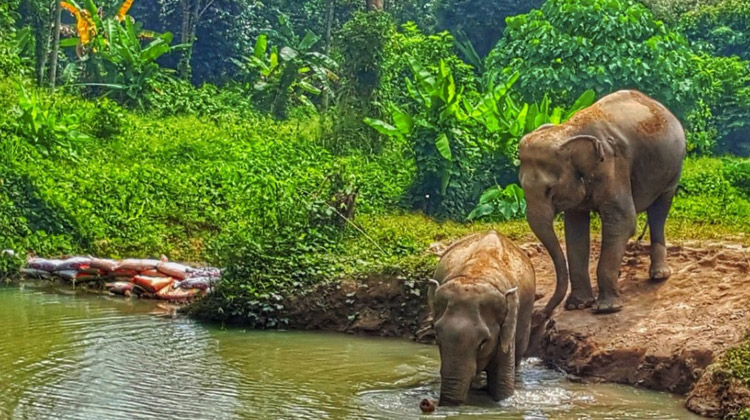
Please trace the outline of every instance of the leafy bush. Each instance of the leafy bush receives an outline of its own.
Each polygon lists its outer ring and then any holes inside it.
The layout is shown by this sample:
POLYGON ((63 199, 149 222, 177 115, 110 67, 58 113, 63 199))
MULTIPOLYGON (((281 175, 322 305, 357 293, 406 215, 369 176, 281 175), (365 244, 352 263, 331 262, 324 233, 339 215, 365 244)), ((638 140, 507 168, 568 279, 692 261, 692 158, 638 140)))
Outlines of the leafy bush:
POLYGON ((344 97, 343 100, 351 99, 361 102, 360 106, 365 108, 369 106, 371 101, 375 100, 374 94, 379 85, 385 59, 387 45, 396 35, 396 27, 389 14, 378 12, 358 12, 347 22, 343 26, 337 35, 336 48, 340 58, 343 83, 351 90, 345 90, 347 96, 351 95, 353 98, 344 97))
POLYGON ((747 225, 747 216, 750 212, 750 202, 744 198, 747 192, 736 188, 746 182, 745 176, 740 172, 733 174, 736 170, 733 165, 745 167, 748 161, 739 161, 723 160, 708 158, 699 159, 688 159, 685 164, 677 196, 674 201, 670 217, 692 221, 696 223, 713 224, 726 223, 740 225, 747 225))
POLYGON ((69 68, 65 72, 77 75, 79 80, 89 87, 93 93, 100 95, 113 94, 122 103, 144 106, 143 97, 155 80, 165 77, 165 73, 157 61, 162 56, 172 51, 173 35, 168 32, 160 34, 144 30, 125 15, 127 7, 121 8, 117 15, 111 18, 100 18, 96 5, 90 0, 85 0, 86 9, 81 9, 74 1, 70 0, 70 4, 64 3, 67 9, 77 18, 78 38, 69 38, 61 41, 61 46, 75 47, 76 53, 82 60, 78 63, 70 63, 75 69, 69 68), (142 46, 142 39, 154 39, 146 45, 142 46))
POLYGON ((589 0, 577 2, 566 0, 547 0, 541 9, 509 19, 505 35, 487 59, 488 77, 497 78, 518 71, 523 75, 518 87, 524 98, 531 101, 538 100, 547 94, 564 103, 572 103, 574 93, 584 89, 594 89, 599 96, 626 88, 638 89, 662 102, 687 124, 690 150, 709 153, 717 143, 744 126, 747 116, 747 72, 744 64, 734 59, 723 60, 707 56, 698 56, 682 35, 655 19, 649 10, 633 0, 589 0))
POLYGON ((523 76, 517 87, 528 101, 539 101, 547 92, 556 100, 571 103, 577 93, 591 88, 600 96, 622 88, 636 88, 662 101, 682 115, 687 111, 686 106, 696 94, 687 82, 691 51, 685 39, 678 33, 669 29, 661 22, 655 20, 651 12, 642 5, 632 0, 590 0, 573 2, 569 0, 547 0, 541 9, 507 19, 507 31, 487 59, 488 77, 493 79, 502 78, 504 74, 520 72, 523 76))
POLYGON ((155 115, 164 116, 169 116, 186 114, 203 116, 213 119, 217 119, 252 114, 255 110, 251 99, 243 89, 230 85, 220 89, 208 82, 197 88, 185 80, 167 79, 150 82, 151 90, 145 93, 144 98, 145 107, 155 115))
POLYGON ((703 5, 715 4, 725 0, 642 0, 643 3, 652 10, 654 14, 657 18, 662 19, 672 24, 677 23, 684 14, 690 11, 694 10, 703 5))
POLYGON ((3 28, 0 32, 0 77, 16 73, 20 67, 20 61, 16 51, 15 38, 15 34, 16 30, 15 25, 15 9, 17 6, 17 1, 3 1, 0 5, 0 28, 3 28))
POLYGON ((482 195, 476 208, 469 214, 468 219, 473 220, 484 218, 496 218, 502 221, 525 217, 526 207, 525 195, 522 188, 515 184, 510 184, 504 188, 498 185, 488 188, 482 195))
POLYGON ((512 16, 527 12, 533 8, 540 6, 543 0, 515 0, 497 1, 475 0, 437 0, 432 2, 432 7, 437 19, 437 25, 440 30, 447 30, 455 34, 461 32, 466 33, 469 40, 474 46, 482 57, 486 56, 495 44, 502 36, 505 25, 506 17, 512 16))
POLYGON ((680 22, 680 26, 690 40, 705 48, 713 54, 725 56, 737 56, 745 60, 750 59, 750 21, 750 3, 744 0, 723 0, 715 4, 705 4, 682 15, 680 22))
POLYGON ((402 25, 402 31, 393 33, 393 37, 387 42, 378 87, 378 101, 385 106, 390 103, 408 106, 411 102, 410 95, 404 88, 404 80, 412 75, 409 63, 404 57, 412 56, 425 66, 436 68, 442 60, 452 73, 457 85, 462 86, 467 92, 478 90, 478 85, 473 68, 458 57, 455 50, 453 37, 448 31, 425 36, 412 22, 402 25))
POLYGON ((26 88, 20 83, 18 87, 19 94, 18 103, 14 110, 17 117, 16 134, 24 137, 35 145, 39 146, 41 151, 46 154, 54 150, 64 150, 69 154, 74 151, 75 143, 88 140, 88 136, 79 130, 81 122, 78 114, 61 112, 55 109, 52 101, 35 90, 26 88))
POLYGON ((122 108, 113 101, 105 97, 98 99, 95 103, 96 109, 92 118, 90 132, 97 137, 101 139, 107 139, 121 134, 123 130, 124 118, 124 113, 122 108))
POLYGON ((691 130, 687 132, 689 143, 696 151, 707 153, 714 152, 724 153, 728 152, 746 156, 750 155, 750 141, 747 137, 750 133, 750 61, 742 61, 735 57, 717 57, 704 54, 699 56, 694 56, 692 61, 695 74, 693 84, 701 89, 702 94, 686 117, 687 123, 691 130))
POLYGON ((313 109, 316 108, 307 95, 318 95, 325 91, 331 92, 330 82, 338 78, 333 72, 338 66, 334 61, 324 54, 311 50, 320 38, 309 30, 301 41, 295 37, 287 40, 290 44, 280 47, 274 46, 268 49, 268 39, 266 35, 262 35, 257 39, 253 54, 244 62, 237 61, 247 85, 259 93, 261 100, 277 118, 286 118, 290 103, 297 101, 313 109))
POLYGON ((455 81, 451 68, 442 59, 436 69, 425 66, 412 56, 406 55, 406 60, 410 66, 414 80, 406 79, 406 86, 412 102, 403 110, 393 103, 389 107, 393 125, 381 120, 366 118, 365 122, 381 133, 409 144, 416 158, 417 173, 412 192, 412 204, 430 213, 464 218, 484 188, 493 184, 515 178, 518 142, 523 135, 546 123, 560 123, 594 101, 593 91, 586 91, 568 113, 559 107, 552 109, 547 96, 539 105, 517 104, 510 95, 510 90, 519 78, 517 74, 483 94, 469 90, 455 81))

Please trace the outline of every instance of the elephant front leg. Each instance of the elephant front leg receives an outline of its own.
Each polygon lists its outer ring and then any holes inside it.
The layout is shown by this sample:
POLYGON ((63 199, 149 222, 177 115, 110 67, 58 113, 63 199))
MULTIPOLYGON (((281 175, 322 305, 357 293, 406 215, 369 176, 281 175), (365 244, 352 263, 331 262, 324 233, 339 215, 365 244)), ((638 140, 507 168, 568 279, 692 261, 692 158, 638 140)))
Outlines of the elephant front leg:
POLYGON ((626 204, 600 212, 602 223, 602 245, 601 256, 597 268, 598 298, 593 312, 601 314, 617 312, 623 309, 618 287, 618 278, 628 239, 635 234, 636 211, 632 203, 626 204))
POLYGON ((501 346, 498 347, 495 357, 487 367, 487 389, 490 396, 494 401, 500 401, 513 395, 515 386, 515 373, 516 369, 515 344, 510 347, 509 352, 503 352, 501 346))
POLYGON ((589 272, 590 240, 590 213, 586 211, 575 211, 569 210, 564 213, 565 227, 566 251, 568 260, 571 286, 571 292, 566 301, 565 308, 569 310, 584 309, 593 305, 594 299, 589 272))

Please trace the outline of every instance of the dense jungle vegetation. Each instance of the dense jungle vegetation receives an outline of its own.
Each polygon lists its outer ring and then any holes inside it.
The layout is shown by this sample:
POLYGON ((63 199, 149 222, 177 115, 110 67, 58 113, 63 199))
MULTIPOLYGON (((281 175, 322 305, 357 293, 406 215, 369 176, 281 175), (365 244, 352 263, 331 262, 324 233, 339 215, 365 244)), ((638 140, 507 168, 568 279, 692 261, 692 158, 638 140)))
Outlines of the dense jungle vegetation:
MULTIPOLYGON (((689 156, 668 227, 672 238, 728 238, 746 242, 750 227, 750 7, 746 0, 548 0, 544 1, 430 0, 379 1, 345 0, 162 0, 155 2, 11 0, 0 5, 0 248, 47 256, 86 253, 112 257, 168 255, 172 260, 206 261, 227 267, 225 286, 193 308, 198 315, 219 320, 239 320, 266 328, 284 324, 277 314, 284 294, 310 284, 365 273, 390 273, 420 283, 434 261, 423 252, 431 242, 494 226, 514 238, 531 238, 523 220, 525 201, 516 179, 518 139, 544 123, 560 123, 601 96, 622 88, 636 88, 662 101, 682 120, 688 134, 689 156)), ((0 260, 0 275, 11 275, 21 261, 7 256, 0 260)))

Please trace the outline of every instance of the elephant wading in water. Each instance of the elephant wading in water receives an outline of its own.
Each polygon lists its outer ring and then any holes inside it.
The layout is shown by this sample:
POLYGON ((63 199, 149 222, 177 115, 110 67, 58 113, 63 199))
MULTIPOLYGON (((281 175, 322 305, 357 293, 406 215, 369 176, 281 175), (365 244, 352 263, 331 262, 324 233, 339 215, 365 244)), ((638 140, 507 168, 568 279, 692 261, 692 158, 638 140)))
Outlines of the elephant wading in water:
POLYGON ((509 240, 495 231, 466 237, 448 248, 441 258, 428 291, 428 298, 433 317, 436 337, 441 359, 441 373, 440 405, 460 405, 466 400, 473 378, 484 370, 487 374, 487 389, 493 400, 500 400, 513 394, 516 369, 528 346, 532 311, 535 295, 535 278, 532 265, 525 253, 509 240))
POLYGON ((581 309, 593 306, 596 313, 618 312, 622 307, 617 284, 620 268, 628 239, 636 233, 636 213, 647 211, 651 237, 651 259, 650 276, 652 280, 666 280, 672 273, 666 261, 665 223, 679 180, 686 151, 686 142, 683 129, 677 118, 660 103, 637 91, 624 90, 606 96, 562 124, 543 126, 522 138, 519 149, 521 165, 519 178, 527 198, 527 219, 533 231, 543 244, 553 260, 556 273, 556 290, 543 311, 546 320, 566 295, 569 275, 572 289, 564 307, 568 309, 581 309), (600 214, 602 228, 601 255, 597 266, 598 300, 594 300, 589 273, 590 231, 590 214, 593 210, 600 214), (554 217, 564 211, 567 264, 553 227, 554 217))

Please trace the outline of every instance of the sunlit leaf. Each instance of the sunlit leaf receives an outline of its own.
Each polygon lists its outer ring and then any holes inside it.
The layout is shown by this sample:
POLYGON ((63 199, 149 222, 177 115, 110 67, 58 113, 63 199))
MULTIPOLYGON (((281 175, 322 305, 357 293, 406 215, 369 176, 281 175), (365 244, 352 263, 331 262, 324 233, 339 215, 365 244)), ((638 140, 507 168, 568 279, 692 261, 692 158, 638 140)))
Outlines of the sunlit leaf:
POLYGON ((445 159, 449 161, 453 160, 452 153, 450 147, 450 142, 447 135, 444 132, 438 135, 435 141, 435 145, 441 156, 445 159))

